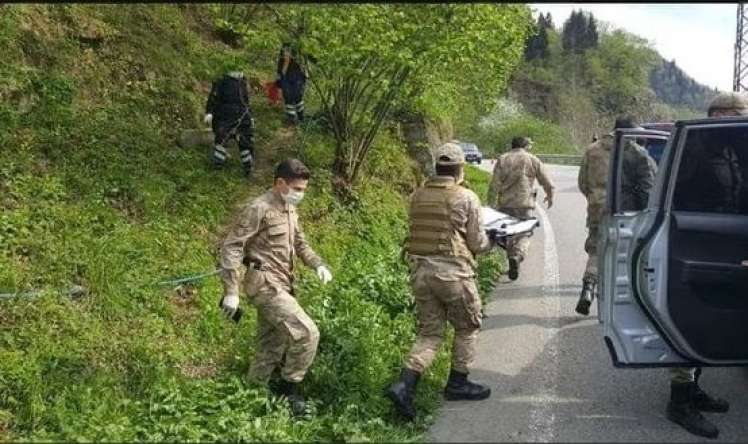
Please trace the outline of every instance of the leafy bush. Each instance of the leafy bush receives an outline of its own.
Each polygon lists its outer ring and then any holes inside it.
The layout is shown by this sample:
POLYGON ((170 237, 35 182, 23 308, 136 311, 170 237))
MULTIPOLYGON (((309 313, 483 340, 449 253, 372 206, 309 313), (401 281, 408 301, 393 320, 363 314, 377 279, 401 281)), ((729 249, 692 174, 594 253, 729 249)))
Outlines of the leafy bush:
POLYGON ((488 121, 477 131, 474 141, 478 145, 485 155, 495 157, 511 149, 511 139, 518 136, 530 137, 534 143, 534 152, 548 154, 575 154, 576 150, 571 140, 567 130, 555 123, 524 113, 498 124, 488 121))

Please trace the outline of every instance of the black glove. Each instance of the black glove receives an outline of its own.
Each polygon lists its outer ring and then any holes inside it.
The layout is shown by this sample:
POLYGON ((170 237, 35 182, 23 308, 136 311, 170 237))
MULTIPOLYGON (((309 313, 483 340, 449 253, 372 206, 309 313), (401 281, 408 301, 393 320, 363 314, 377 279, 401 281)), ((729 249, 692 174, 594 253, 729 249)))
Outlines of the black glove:
POLYGON ((495 229, 488 229, 486 233, 490 241, 494 243, 498 243, 498 241, 500 238, 498 230, 494 228, 495 229))

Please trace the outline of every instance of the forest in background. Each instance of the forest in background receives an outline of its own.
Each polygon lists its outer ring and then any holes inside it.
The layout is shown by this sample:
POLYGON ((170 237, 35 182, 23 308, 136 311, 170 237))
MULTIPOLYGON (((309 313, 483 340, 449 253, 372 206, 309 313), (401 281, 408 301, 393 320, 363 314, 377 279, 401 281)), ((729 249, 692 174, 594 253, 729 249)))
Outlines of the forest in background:
POLYGON ((669 121, 704 116, 707 101, 715 95, 716 91, 698 83, 673 62, 665 60, 645 39, 598 21, 592 14, 579 10, 572 13, 564 23, 556 25, 550 13, 537 14, 531 34, 526 43, 522 62, 510 80, 507 92, 499 100, 492 112, 480 119, 475 119, 462 125, 459 132, 461 137, 474 141, 487 152, 494 153, 506 150, 513 135, 530 135, 535 142, 537 153, 579 153, 589 144, 593 136, 609 131, 617 115, 630 114, 641 122, 669 121))

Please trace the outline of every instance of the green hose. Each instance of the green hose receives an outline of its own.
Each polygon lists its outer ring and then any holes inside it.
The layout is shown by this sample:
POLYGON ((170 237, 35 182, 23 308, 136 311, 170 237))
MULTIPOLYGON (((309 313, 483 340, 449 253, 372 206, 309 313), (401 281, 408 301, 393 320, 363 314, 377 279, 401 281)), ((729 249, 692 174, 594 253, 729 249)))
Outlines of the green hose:
POLYGON ((173 280, 161 281, 154 284, 157 285, 164 286, 169 285, 175 285, 187 282, 197 281, 216 274, 220 273, 221 269, 216 269, 210 272, 197 275, 189 276, 173 280))
MULTIPOLYGON (((174 285, 201 280, 207 277, 220 273, 221 269, 216 269, 210 272, 196 275, 192 275, 172 280, 168 280, 157 282, 151 285, 165 286, 170 285, 174 285)), ((25 298, 37 297, 43 292, 39 291, 30 291, 28 292, 4 293, 0 293, 0 300, 4 299, 25 298)), ((67 293, 73 296, 80 294, 77 285, 71 290, 68 291, 60 290, 53 291, 56 293, 67 293)))
POLYGON ((35 297, 39 295, 41 293, 38 291, 31 291, 33 292, 11 293, 0 293, 0 299, 9 299, 25 297, 35 297))

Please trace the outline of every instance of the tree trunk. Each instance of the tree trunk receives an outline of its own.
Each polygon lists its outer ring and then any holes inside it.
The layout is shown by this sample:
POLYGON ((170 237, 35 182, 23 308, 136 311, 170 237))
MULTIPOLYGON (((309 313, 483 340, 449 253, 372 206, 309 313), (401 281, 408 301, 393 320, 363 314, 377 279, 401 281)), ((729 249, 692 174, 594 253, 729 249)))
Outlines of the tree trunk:
POLYGON ((408 148, 409 155, 416 160, 420 168, 420 172, 422 176, 426 177, 434 174, 434 160, 432 152, 437 147, 453 138, 453 130, 450 125, 446 125, 441 122, 432 122, 419 115, 409 119, 401 121, 402 137, 408 148))

